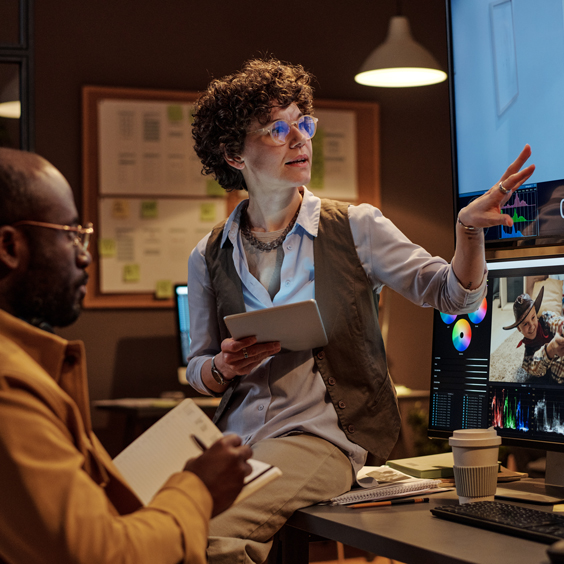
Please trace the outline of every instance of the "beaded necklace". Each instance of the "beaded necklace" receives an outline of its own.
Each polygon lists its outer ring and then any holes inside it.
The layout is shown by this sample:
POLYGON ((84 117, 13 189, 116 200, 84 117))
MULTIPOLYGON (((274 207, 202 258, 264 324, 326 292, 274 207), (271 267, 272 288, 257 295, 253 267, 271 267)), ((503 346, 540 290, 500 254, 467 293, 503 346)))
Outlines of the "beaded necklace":
POLYGON ((291 231, 297 219, 301 207, 301 203, 292 219, 278 238, 268 243, 265 243, 257 239, 252 233, 247 211, 247 208, 241 212, 241 224, 240 229, 243 236, 250 244, 259 250, 269 252, 279 247, 283 242, 288 233, 291 231))

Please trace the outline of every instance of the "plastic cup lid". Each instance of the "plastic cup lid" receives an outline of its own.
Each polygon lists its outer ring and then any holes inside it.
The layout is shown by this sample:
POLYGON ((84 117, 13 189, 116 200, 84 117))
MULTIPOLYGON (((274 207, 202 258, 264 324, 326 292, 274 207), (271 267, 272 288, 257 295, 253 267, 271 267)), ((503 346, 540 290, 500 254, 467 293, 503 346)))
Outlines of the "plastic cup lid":
POLYGON ((469 429, 455 430, 452 437, 449 438, 449 445, 456 447, 483 447, 496 446, 501 444, 501 437, 497 436, 494 426, 487 429, 469 429))

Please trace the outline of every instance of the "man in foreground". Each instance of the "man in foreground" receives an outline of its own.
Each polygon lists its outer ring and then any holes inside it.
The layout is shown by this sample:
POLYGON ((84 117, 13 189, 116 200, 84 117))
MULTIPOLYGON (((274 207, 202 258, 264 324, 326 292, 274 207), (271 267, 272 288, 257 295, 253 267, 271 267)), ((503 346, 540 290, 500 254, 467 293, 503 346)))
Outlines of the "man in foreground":
POLYGON ((247 462, 252 450, 233 434, 223 438, 198 458, 187 462, 183 472, 172 475, 148 506, 143 507, 93 433, 90 418, 83 342, 69 342, 52 333, 52 327, 68 326, 77 319, 86 290, 86 269, 92 260, 87 248, 92 226, 80 227, 70 185, 50 163, 35 154, 0 148, 0 480, 3 492, 0 507, 0 563, 55 563, 204 563, 209 519, 229 507, 243 486, 244 477, 251 471, 247 462))

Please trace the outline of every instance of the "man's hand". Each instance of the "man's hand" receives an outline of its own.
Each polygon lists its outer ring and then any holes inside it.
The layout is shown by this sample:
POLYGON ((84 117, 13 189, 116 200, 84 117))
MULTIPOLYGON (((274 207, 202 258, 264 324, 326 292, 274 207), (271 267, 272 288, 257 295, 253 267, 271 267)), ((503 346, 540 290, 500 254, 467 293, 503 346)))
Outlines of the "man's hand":
POLYGON ((241 438, 232 434, 224 437, 215 443, 199 457, 188 461, 183 469, 194 473, 203 481, 213 498, 213 507, 212 518, 229 508, 243 487, 244 479, 252 470, 250 465, 246 461, 253 455, 250 447, 242 444, 241 438))

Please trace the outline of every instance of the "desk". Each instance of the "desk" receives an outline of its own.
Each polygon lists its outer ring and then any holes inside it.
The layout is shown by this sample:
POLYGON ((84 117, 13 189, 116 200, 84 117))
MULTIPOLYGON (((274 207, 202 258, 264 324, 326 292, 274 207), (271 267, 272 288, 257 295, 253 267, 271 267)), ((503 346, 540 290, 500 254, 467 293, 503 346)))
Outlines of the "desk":
MULTIPOLYGON (((430 495, 430 503, 384 507, 368 509, 352 509, 341 506, 313 506, 296 512, 280 532, 280 548, 277 562, 281 564, 304 564, 308 562, 309 535, 314 535, 342 543, 381 556, 412 564, 547 564, 549 560, 546 554, 547 545, 435 518, 429 511, 431 507, 459 503, 455 492, 443 492, 430 495)), ((547 510, 545 506, 528 506, 547 510)))

